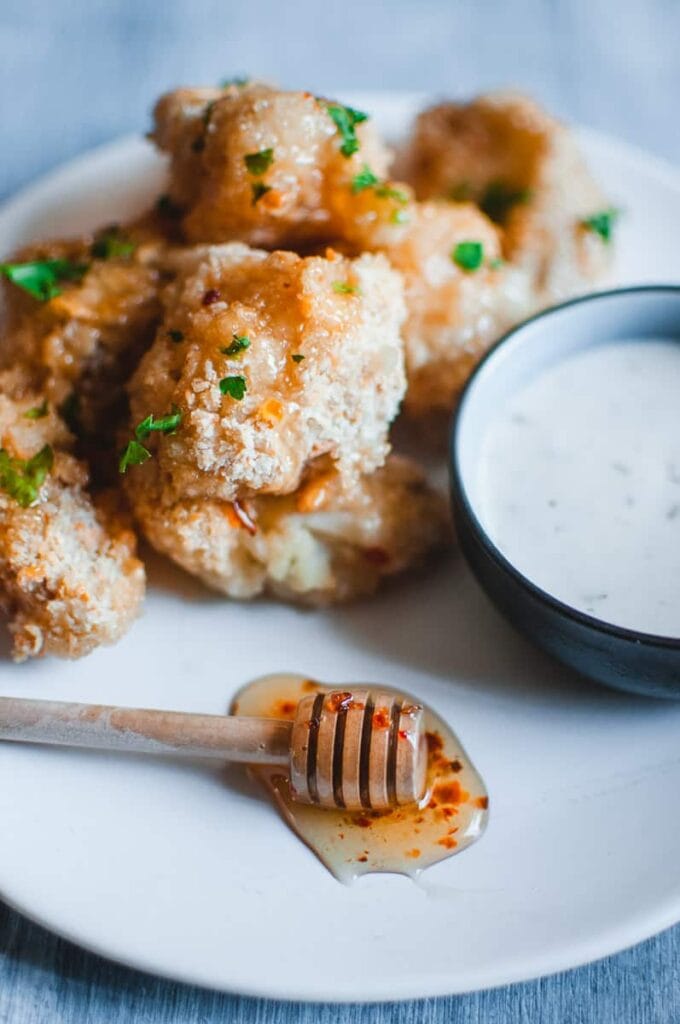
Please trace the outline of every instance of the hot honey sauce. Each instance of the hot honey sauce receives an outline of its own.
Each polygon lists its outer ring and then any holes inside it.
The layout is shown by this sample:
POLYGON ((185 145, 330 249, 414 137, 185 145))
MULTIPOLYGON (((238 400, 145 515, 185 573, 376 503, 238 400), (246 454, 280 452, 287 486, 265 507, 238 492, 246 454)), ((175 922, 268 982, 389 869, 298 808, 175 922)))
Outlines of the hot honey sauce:
MULTIPOLYGON (((248 769, 273 796, 285 820, 339 881, 350 882, 361 875, 374 872, 393 872, 415 877, 424 869, 463 850, 482 835, 488 814, 488 796, 483 782, 457 737, 442 719, 426 706, 425 715, 428 745, 427 785, 423 799, 417 804, 380 812, 371 810, 356 812, 322 808, 292 801, 288 776, 280 767, 255 766, 248 769)), ((238 692, 231 707, 232 714, 293 720, 298 702, 312 693, 323 693, 338 689, 298 675, 277 674, 257 679, 238 692)), ((379 705, 373 711, 373 729, 390 728, 390 718, 379 705)), ((402 701, 402 711, 408 712, 409 702, 417 703, 412 695, 380 685, 379 692, 397 695, 402 701)))

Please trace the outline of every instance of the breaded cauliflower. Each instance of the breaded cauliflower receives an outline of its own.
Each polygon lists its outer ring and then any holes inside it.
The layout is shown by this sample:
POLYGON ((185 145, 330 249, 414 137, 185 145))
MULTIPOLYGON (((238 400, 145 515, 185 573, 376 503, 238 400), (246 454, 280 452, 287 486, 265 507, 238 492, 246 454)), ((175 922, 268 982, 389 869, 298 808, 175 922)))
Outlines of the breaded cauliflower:
POLYGON ((504 256, 531 275, 536 307, 547 305, 587 290, 606 272, 610 262, 609 230, 598 231, 596 218, 613 216, 608 203, 591 176, 569 130, 525 96, 501 93, 480 97, 467 104, 444 103, 423 112, 418 118, 407 156, 408 174, 420 199, 438 198, 473 199, 503 228, 504 256))
MULTIPOLYGON (((167 290, 165 320, 153 345, 142 360, 129 386, 133 429, 152 413, 157 420, 177 410, 182 422, 173 433, 151 433, 147 443, 158 463, 169 500, 198 497, 228 501, 255 493, 287 493, 296 490, 307 462, 327 453, 347 478, 380 466, 388 453, 387 433, 404 391, 403 347, 399 333, 404 314, 402 281, 382 256, 365 255, 353 261, 330 251, 327 256, 302 258, 291 252, 267 253, 236 243, 185 252, 178 260, 178 277, 167 290)), ((128 471, 136 480, 143 477, 145 466, 128 471)))
POLYGON ((215 499, 183 498, 169 502, 158 463, 149 463, 129 490, 134 509, 146 537, 156 548, 211 587, 234 598, 247 599, 266 592, 288 601, 316 605, 345 601, 374 592, 383 579, 422 561, 429 552, 447 542, 449 530, 445 501, 427 486, 422 470, 408 460, 392 455, 382 468, 346 487, 338 473, 323 460, 311 467, 299 489, 293 495, 256 497, 242 502, 229 503, 215 499))
POLYGON ((23 365, 36 387, 56 406, 68 403, 70 423, 77 422, 79 433, 110 439, 124 398, 124 383, 153 337, 161 309, 158 295, 165 242, 142 226, 126 229, 111 227, 79 240, 35 244, 19 252, 10 262, 17 280, 27 281, 33 288, 40 283, 40 266, 54 266, 56 281, 49 284, 42 299, 6 279, 4 286, 4 329, 0 347, 0 366, 23 365))
POLYGON ((0 604, 7 614, 17 662, 43 653, 75 658, 88 653, 101 644, 114 642, 127 630, 136 615, 144 593, 145 577, 143 566, 135 556, 136 539, 117 511, 115 499, 103 496, 95 506, 87 493, 87 472, 84 465, 67 452, 72 437, 45 397, 27 389, 20 373, 0 374, 0 604))
POLYGON ((488 348, 509 327, 526 317, 530 302, 528 275, 501 261, 501 243, 498 228, 471 203, 416 202, 408 186, 384 181, 369 187, 339 190, 334 201, 343 237, 353 249, 383 253, 404 279, 407 314, 403 329, 408 387, 403 407, 413 416, 437 419, 448 414, 473 367, 488 348))
POLYGON ((220 89, 179 89, 162 96, 155 108, 154 142, 171 157, 170 195, 172 202, 185 211, 182 223, 188 242, 220 242, 238 240, 269 248, 298 246, 308 240, 322 240, 334 236, 330 207, 333 190, 350 181, 366 161, 380 174, 386 173, 390 157, 363 114, 305 92, 286 92, 257 83, 220 89))

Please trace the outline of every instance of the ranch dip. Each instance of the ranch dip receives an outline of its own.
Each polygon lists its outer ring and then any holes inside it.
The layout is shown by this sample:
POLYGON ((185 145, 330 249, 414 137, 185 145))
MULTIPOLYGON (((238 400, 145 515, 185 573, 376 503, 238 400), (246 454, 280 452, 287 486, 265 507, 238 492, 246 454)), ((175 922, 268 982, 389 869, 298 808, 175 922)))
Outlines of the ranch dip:
POLYGON ((476 482, 481 523, 501 552, 528 579, 566 604, 614 625, 663 636, 680 637, 680 343, 668 340, 638 339, 587 348, 540 374, 498 409, 482 442, 476 482))

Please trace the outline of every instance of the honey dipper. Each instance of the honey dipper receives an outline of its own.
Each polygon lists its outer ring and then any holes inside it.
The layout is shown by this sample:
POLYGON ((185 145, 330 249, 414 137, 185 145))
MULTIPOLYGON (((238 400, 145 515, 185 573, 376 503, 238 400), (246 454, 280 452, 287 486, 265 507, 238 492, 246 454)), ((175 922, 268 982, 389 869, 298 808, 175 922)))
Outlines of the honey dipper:
POLYGON ((298 704, 294 720, 211 715, 0 697, 0 739, 5 740, 129 752, 211 757, 250 764, 277 765, 288 768, 293 798, 301 802, 331 808, 383 810, 421 800, 426 786, 427 750, 422 706, 403 703, 392 694, 362 690, 321 692, 304 697, 298 704))

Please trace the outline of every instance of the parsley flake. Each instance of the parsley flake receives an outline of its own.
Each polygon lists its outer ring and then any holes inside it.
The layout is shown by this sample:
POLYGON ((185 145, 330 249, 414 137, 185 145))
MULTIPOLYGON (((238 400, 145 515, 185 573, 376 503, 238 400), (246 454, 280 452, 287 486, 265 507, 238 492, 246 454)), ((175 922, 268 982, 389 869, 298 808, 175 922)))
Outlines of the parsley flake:
POLYGON ((265 174, 273 162, 274 158, 274 148, 266 148, 254 153, 246 154, 243 158, 249 173, 257 176, 265 174))
POLYGON ((493 181, 488 186, 481 198, 479 205, 482 211, 493 221, 497 223, 504 223, 511 209, 518 204, 525 204, 529 202, 532 195, 531 190, 526 188, 514 189, 502 181, 493 181))
POLYGON ((91 254, 93 258, 107 260, 116 258, 127 259, 133 254, 137 244, 128 238, 118 225, 112 225, 98 233, 91 247, 91 254))
POLYGON ((48 413, 48 403, 46 399, 40 404, 41 405, 30 408, 23 414, 25 419, 36 420, 46 417, 48 413))
POLYGON ((181 422, 182 416, 181 412, 174 404, 170 413, 156 420, 153 413, 144 418, 137 426, 134 431, 135 435, 134 439, 130 440, 121 454, 119 461, 119 473, 124 474, 129 467, 142 464, 152 457, 150 451, 141 443, 153 432, 168 434, 174 433, 181 422))
POLYGON ((182 331, 175 329, 171 329, 166 332, 168 336, 172 342, 178 344, 184 340, 184 334, 182 331))
POLYGON ((233 340, 229 345, 220 349, 221 353, 228 356, 233 357, 237 356, 248 348, 249 348, 251 343, 249 337, 244 335, 240 336, 236 334, 233 334, 233 340))
POLYGON ((45 445, 38 453, 28 460, 11 457, 5 449, 0 449, 0 488, 16 500, 22 508, 28 508, 37 501, 40 489, 52 467, 54 458, 53 451, 50 445, 45 445))
POLYGON ((238 375, 226 377, 220 380, 219 384, 220 390, 223 395, 227 395, 237 401, 241 401, 246 393, 247 389, 246 381, 245 377, 238 375))
POLYGON ((451 259, 462 269, 468 272, 473 272, 479 269, 483 263, 484 253, 483 242, 473 240, 460 242, 456 245, 451 254, 451 259))
POLYGON ((377 197, 393 199, 402 205, 408 203, 408 195, 402 190, 394 188, 386 184, 382 184, 374 190, 377 197))
POLYGON ((374 187, 379 184, 379 178, 375 175, 367 164, 364 164, 360 172, 355 175, 352 180, 351 187, 352 192, 356 194, 368 188, 374 187))
POLYGON ((356 125, 368 119, 368 115, 355 109, 337 104, 327 104, 326 109, 342 139, 340 151, 345 157, 349 158, 360 149, 360 144, 355 131, 356 125))
POLYGON ((406 210, 402 209, 395 209, 391 216, 391 223, 398 225, 403 225, 409 222, 409 216, 406 210))
POLYGON ((119 473, 124 474, 130 466, 140 465, 151 458, 151 453, 146 447, 136 440, 132 440, 128 442, 119 459, 119 473))
POLYGON ((54 259, 56 260, 32 261, 21 263, 8 263, 0 264, 0 272, 12 283, 21 288, 33 297, 41 301, 47 301, 61 294, 58 282, 69 281, 80 281, 88 269, 87 264, 79 264, 67 259, 54 259))
POLYGON ((252 205, 254 206, 267 192, 271 191, 271 187, 261 182, 257 182, 251 185, 252 191, 252 205))
POLYGON ((332 286, 335 293, 342 294, 350 294, 361 295, 360 286, 341 281, 333 281, 332 286))
POLYGON ((620 214, 619 210, 615 208, 610 208, 594 214, 582 220, 582 226, 587 229, 597 234, 606 245, 610 242, 612 238, 614 225, 620 214))
POLYGON ((291 357, 294 362, 299 364, 301 362, 305 359, 304 355, 300 353, 296 353, 291 355, 291 357))
POLYGON ((249 84, 251 78, 243 76, 237 76, 222 80, 219 84, 221 89, 227 89, 232 86, 242 88, 249 84))

